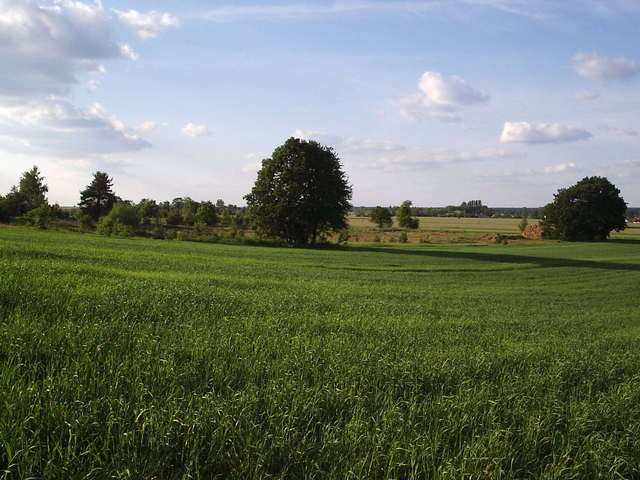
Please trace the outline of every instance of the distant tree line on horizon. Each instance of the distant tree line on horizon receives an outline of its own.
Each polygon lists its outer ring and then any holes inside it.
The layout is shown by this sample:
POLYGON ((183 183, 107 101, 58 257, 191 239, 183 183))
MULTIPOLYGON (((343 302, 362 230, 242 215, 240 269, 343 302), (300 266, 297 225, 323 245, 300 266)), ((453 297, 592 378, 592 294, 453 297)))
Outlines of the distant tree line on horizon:
MULTIPOLYGON (((530 218, 537 219, 542 218, 544 207, 537 208, 519 207, 521 208, 501 207, 489 207, 483 204, 481 200, 463 202, 459 205, 453 205, 442 207, 422 207, 410 206, 410 215, 418 217, 486 218, 530 218)), ((354 215, 361 217, 369 217, 372 211, 377 208, 385 208, 393 215, 401 206, 376 207, 364 206, 356 206, 353 210, 354 215)))
POLYGON ((80 230, 97 232, 106 235, 147 235, 156 238, 219 238, 220 233, 212 233, 212 226, 230 227, 232 238, 244 237, 244 229, 252 228, 259 238, 276 239, 293 246, 315 245, 331 233, 340 233, 339 240, 349 237, 347 217, 350 213, 367 217, 380 228, 392 226, 394 214, 400 229, 416 229, 420 226, 417 217, 518 217, 523 219, 521 230, 526 227, 526 218, 539 218, 545 237, 567 240, 603 240, 609 237, 611 231, 625 229, 627 217, 636 209, 628 209, 617 188, 604 177, 586 177, 573 186, 559 190, 551 203, 543 208, 490 208, 478 200, 464 201, 461 205, 438 208, 414 207, 409 199, 397 207, 355 207, 351 206, 352 188, 333 149, 312 141, 291 138, 274 150, 271 158, 263 160, 253 189, 244 197, 248 207, 226 206, 223 200, 198 202, 186 196, 160 202, 146 198, 136 203, 122 199, 113 191, 113 179, 105 172, 95 172, 92 181, 81 191, 78 209, 71 210, 48 204, 48 188, 37 166, 23 173, 17 186, 4 196, 0 196, 0 221, 5 222, 20 217, 32 225, 45 229, 52 218, 76 221, 80 230))

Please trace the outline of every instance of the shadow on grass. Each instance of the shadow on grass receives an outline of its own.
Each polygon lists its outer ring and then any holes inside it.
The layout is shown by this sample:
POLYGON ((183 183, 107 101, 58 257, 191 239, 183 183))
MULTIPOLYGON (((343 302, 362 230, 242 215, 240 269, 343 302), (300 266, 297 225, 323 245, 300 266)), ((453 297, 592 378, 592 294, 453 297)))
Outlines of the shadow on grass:
MULTIPOLYGON (((351 249, 355 251, 419 256, 428 257, 459 259, 500 263, 534 264, 543 267, 551 268, 566 267, 591 268, 609 270, 632 271, 640 271, 640 264, 636 264, 605 262, 586 260, 543 257, 524 255, 520 255, 496 253, 472 252, 463 252, 431 249, 417 250, 413 250, 398 248, 364 247, 343 247, 346 249, 351 249)), ((618 241, 611 240, 611 242, 624 243, 630 243, 626 240, 618 241)))
POLYGON ((615 239, 611 239, 604 243, 625 244, 632 245, 636 245, 640 246, 640 238, 638 239, 626 238, 617 238, 615 239))

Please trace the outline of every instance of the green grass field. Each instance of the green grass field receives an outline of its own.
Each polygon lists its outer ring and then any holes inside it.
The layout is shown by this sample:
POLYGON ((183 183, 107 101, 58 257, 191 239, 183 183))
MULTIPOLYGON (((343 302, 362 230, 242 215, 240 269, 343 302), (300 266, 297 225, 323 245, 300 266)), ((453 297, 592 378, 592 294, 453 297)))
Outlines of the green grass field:
POLYGON ((0 479, 190 479, 234 478, 437 479, 640 479, 640 241, 628 238, 601 244, 477 245, 359 245, 335 250, 304 250, 113 238, 0 227, 0 479))

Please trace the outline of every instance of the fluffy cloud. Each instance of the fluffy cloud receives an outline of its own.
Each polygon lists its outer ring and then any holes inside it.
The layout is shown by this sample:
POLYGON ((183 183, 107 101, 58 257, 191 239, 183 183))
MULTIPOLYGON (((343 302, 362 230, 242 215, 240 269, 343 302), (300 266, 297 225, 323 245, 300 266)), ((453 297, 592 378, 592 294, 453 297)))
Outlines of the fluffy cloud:
POLYGON ((419 89, 418 93, 402 98, 393 102, 403 116, 413 120, 427 116, 446 123, 459 124, 463 122, 458 112, 464 107, 475 104, 486 103, 489 99, 488 95, 468 85, 465 80, 457 76, 451 76, 447 77, 437 72, 425 72, 421 77, 418 83, 419 89))
POLYGON ((212 133, 207 126, 203 125, 196 125, 192 123, 188 123, 182 128, 182 132, 185 136, 196 137, 203 137, 212 135, 212 133))
POLYGON ((45 155, 61 157, 74 156, 86 156, 135 151, 150 147, 149 143, 139 137, 120 120, 116 117, 108 114, 101 105, 96 104, 85 110, 77 108, 67 100, 62 98, 53 98, 43 101, 36 100, 25 104, 0 107, 0 148, 10 152, 35 155, 45 155))
POLYGON ((343 137, 329 134, 317 131, 306 131, 298 129, 293 132, 294 137, 306 140, 314 140, 322 144, 333 147, 339 152, 355 153, 353 154, 364 153, 389 152, 403 150, 407 147, 389 142, 381 141, 377 141, 366 139, 358 139, 350 137, 343 137))
POLYGON ((88 78, 86 85, 89 90, 97 88, 100 77, 107 71, 102 62, 110 59, 137 58, 134 52, 127 45, 120 45, 113 40, 111 20, 99 2, 92 4, 69 0, 0 0, 0 54, 3 63, 0 72, 0 149, 22 154, 58 157, 95 156, 113 153, 136 151, 151 146, 124 125, 122 121, 110 115, 98 104, 84 110, 76 106, 68 99, 72 89, 79 84, 82 77, 88 78))
POLYGON ((112 38, 110 19, 100 4, 89 5, 69 0, 40 3, 33 0, 0 0, 0 54, 3 64, 0 70, 0 97, 20 97, 38 95, 67 95, 72 86, 78 83, 77 74, 104 73, 100 62, 106 59, 131 58, 130 48, 118 45, 112 38))
POLYGON ((179 20, 170 14, 165 12, 152 11, 145 13, 131 9, 127 11, 122 11, 113 9, 120 21, 137 34, 140 38, 144 39, 155 38, 163 31, 168 28, 179 26, 179 20))
POLYGON ((501 143, 527 143, 531 144, 552 143, 561 143, 582 140, 589 140, 593 135, 587 130, 575 127, 555 123, 553 124, 534 124, 526 122, 505 122, 500 140, 501 143))
POLYGON ((443 77, 440 73, 434 72, 425 72, 422 76, 419 82, 419 87, 424 95, 424 101, 427 106, 442 107, 454 107, 486 102, 489 98, 487 95, 467 85, 464 79, 457 76, 443 77))
POLYGON ((168 125, 165 123, 160 123, 152 121, 145 121, 133 127, 135 130, 143 132, 148 132, 155 131, 158 127, 168 125))
POLYGON ((544 173, 550 174, 555 173, 562 173, 572 169, 576 169, 576 164, 571 162, 567 163, 562 163, 551 166, 545 167, 544 169, 544 173))
POLYGON ((624 57, 610 58, 605 57, 592 53, 579 53, 572 58, 572 66, 575 72, 580 76, 586 79, 602 82, 606 82, 616 80, 628 80, 640 72, 640 64, 624 57))

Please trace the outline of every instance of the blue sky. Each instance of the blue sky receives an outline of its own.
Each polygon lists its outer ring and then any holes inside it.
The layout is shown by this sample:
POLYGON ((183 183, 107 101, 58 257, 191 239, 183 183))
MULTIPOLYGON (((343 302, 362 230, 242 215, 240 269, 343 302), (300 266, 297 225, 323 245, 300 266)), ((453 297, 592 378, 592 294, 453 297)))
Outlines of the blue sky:
POLYGON ((142 1, 0 0, 0 54, 6 66, 0 74, 0 192, 6 192, 24 170, 37 163, 49 181, 51 201, 71 206, 96 169, 112 174, 118 195, 136 201, 145 196, 162 200, 182 196, 241 204, 254 181, 259 161, 290 136, 314 139, 334 147, 354 185, 354 205, 397 204, 409 198, 417 205, 447 205, 477 198, 492 206, 540 206, 550 201, 555 191, 588 175, 605 175, 618 186, 629 205, 640 205, 640 3, 635 0, 581 1, 513 0, 389 0, 280 2, 142 1))

